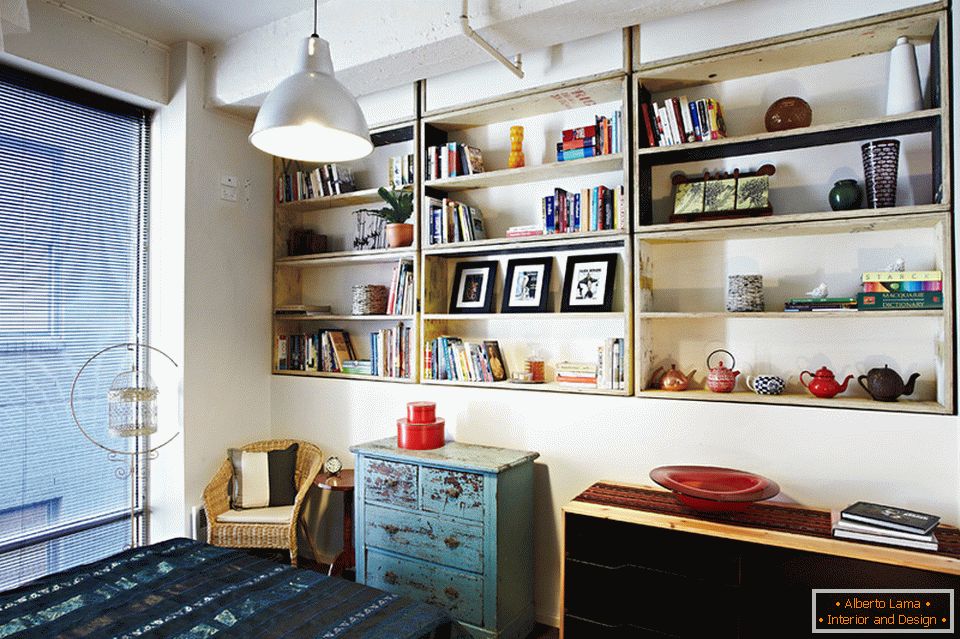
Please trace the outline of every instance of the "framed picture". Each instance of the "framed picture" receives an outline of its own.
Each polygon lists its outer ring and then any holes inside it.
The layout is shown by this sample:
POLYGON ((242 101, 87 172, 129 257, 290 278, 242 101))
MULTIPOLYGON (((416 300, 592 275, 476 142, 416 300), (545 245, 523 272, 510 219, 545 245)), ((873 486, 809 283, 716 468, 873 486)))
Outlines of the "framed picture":
POLYGON ((769 178, 766 174, 748 177, 739 177, 737 184, 736 209, 761 209, 769 206, 769 178))
POLYGON ((458 262, 456 265, 449 313, 493 313, 493 297, 496 273, 498 265, 497 261, 485 261, 481 262, 458 262))
POLYGON ((537 257, 510 260, 507 265, 507 269, 500 312, 505 313, 538 312, 547 312, 549 286, 553 261, 553 257, 537 257))
POLYGON ((612 307, 614 280, 618 255, 614 254, 597 254, 593 255, 572 255, 567 259, 561 306, 561 312, 609 312, 612 307))
POLYGON ((704 212, 718 212, 731 211, 735 208, 736 200, 736 188, 737 180, 733 178, 728 179, 717 179, 704 181, 704 212))
POLYGON ((676 185, 674 208, 674 215, 694 214, 702 213, 704 208, 704 181, 694 181, 681 183, 676 185))

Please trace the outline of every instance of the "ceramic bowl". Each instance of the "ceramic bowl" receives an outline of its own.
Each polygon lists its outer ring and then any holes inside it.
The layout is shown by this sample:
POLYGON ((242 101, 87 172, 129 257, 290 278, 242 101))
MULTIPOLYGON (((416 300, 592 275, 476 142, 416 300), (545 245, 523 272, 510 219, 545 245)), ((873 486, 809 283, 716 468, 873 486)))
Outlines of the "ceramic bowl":
POLYGON ((658 467, 649 472, 651 479, 658 484, 676 493, 679 500, 686 505, 694 509, 712 512, 744 511, 753 502, 768 499, 778 494, 781 490, 776 483, 764 477, 744 471, 720 467, 704 466, 679 465, 658 467))

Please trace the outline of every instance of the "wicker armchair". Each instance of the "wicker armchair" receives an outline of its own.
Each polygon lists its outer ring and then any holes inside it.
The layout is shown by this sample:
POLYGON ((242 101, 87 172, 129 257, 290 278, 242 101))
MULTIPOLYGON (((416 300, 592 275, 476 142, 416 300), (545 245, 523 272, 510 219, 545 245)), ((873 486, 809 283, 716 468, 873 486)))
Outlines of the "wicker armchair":
POLYGON ((286 448, 295 443, 299 444, 294 480, 298 490, 293 507, 290 521, 282 523, 229 523, 218 521, 219 517, 230 510, 230 484, 232 477, 232 466, 229 459, 225 460, 204 490, 203 502, 207 517, 207 542, 213 545, 235 548, 264 548, 289 549, 291 564, 296 566, 298 553, 297 530, 302 504, 308 490, 322 466, 322 451, 316 446, 307 442, 288 439, 278 439, 255 442, 242 447, 244 451, 262 452, 286 448))

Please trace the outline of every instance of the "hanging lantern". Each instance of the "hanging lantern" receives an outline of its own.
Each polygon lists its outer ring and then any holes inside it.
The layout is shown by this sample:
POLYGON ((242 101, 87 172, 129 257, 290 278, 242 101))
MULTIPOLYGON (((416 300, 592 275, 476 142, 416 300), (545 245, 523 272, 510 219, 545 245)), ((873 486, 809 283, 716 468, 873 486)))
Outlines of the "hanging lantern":
POLYGON ((159 390, 149 375, 133 369, 120 373, 115 377, 107 394, 108 404, 109 430, 113 435, 121 437, 146 436, 156 433, 157 427, 158 406, 157 401, 159 390))

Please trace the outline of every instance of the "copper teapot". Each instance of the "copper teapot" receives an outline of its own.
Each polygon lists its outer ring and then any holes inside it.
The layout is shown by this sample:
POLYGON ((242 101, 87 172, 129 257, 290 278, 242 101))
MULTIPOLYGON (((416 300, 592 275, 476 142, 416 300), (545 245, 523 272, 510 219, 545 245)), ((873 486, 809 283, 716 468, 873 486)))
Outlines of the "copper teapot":
POLYGON ((706 381, 706 385, 711 391, 719 393, 728 393, 734 390, 740 371, 733 370, 735 363, 735 358, 730 352, 723 349, 717 349, 707 356, 707 364, 709 371, 706 381), (710 362, 711 358, 718 353, 724 353, 731 358, 731 364, 730 368, 725 367, 722 359, 717 367, 711 367, 710 362))
POLYGON ((682 391, 688 388, 689 383, 696 371, 695 369, 685 375, 680 371, 676 369, 676 365, 671 365, 671 368, 658 377, 658 375, 664 368, 659 366, 654 372, 651 379, 651 387, 655 389, 660 389, 670 391, 682 391))

